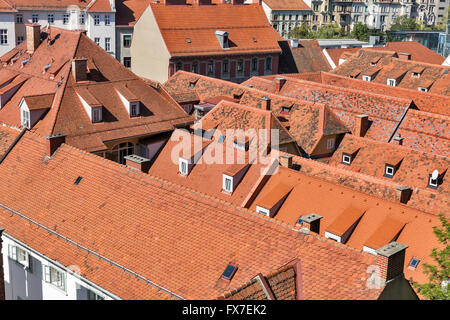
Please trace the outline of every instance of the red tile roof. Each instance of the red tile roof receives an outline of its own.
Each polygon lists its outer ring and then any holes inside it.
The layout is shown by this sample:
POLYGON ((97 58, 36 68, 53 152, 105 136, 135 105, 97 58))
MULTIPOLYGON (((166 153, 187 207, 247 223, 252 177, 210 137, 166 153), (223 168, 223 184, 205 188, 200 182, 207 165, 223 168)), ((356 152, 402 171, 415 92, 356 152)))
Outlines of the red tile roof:
POLYGON ((17 107, 23 96, 54 95, 53 104, 44 118, 36 123, 32 130, 43 135, 62 133, 67 135, 66 142, 89 151, 98 151, 106 149, 104 142, 106 141, 159 133, 173 130, 174 126, 189 123, 193 120, 159 85, 155 88, 150 86, 122 65, 113 57, 98 46, 82 32, 65 30, 56 28, 49 28, 48 32, 43 31, 43 35, 47 37, 32 55, 26 52, 25 42, 6 54, 9 62, 18 57, 14 63, 0 67, 0 79, 6 79, 18 75, 9 86, 19 82, 24 82, 20 88, 0 110, 0 121, 16 127, 21 127, 20 113, 17 107), (140 100, 142 108, 141 116, 130 118, 115 89, 126 87, 127 92, 140 100), (71 72, 71 60, 75 57, 87 57, 88 81, 75 82, 71 72), (92 123, 82 105, 77 93, 82 95, 96 106, 103 105, 103 121, 99 123, 92 123), (43 74, 43 67, 51 62, 50 68, 43 74), (30 58, 23 68, 22 63, 30 58))
POLYGON ((134 26, 139 19, 142 14, 152 1, 150 0, 116 0, 116 26, 134 26))
POLYGON ((239 209, 228 203, 148 175, 63 144, 50 159, 42 161, 46 140, 27 132, 0 166, 0 202, 2 206, 18 212, 29 220, 19 219, 17 214, 11 211, 0 213, 0 225, 5 228, 7 233, 31 246, 35 250, 48 254, 50 258, 66 265, 71 257, 86 250, 77 251, 74 245, 71 252, 65 248, 68 243, 53 236, 42 237, 42 227, 49 228, 44 233, 58 234, 114 262, 110 265, 104 263, 104 258, 97 259, 80 253, 70 263, 81 265, 85 262, 90 266, 89 271, 82 267, 83 276, 122 298, 162 298, 154 289, 157 284, 163 292, 171 292, 188 299, 212 299, 248 281, 258 273, 265 274, 296 259, 301 260, 303 271, 303 299, 376 299, 382 290, 367 288, 366 282, 370 275, 365 271, 376 262, 374 257, 312 235, 303 235, 284 225, 244 209, 239 209), (231 281, 219 281, 220 274, 231 261, 240 267, 231 281), (138 275, 137 280, 117 278, 118 273, 125 274, 116 264, 123 266, 138 275), (78 185, 73 184, 80 175, 82 179, 78 185), (30 220, 39 225, 30 228, 30 220), (130 285, 142 281, 145 285, 130 285), (55 239, 50 246, 49 238, 55 239))
POLYGON ((263 0, 263 1, 266 5, 272 9, 283 9, 302 10, 311 10, 311 8, 302 0, 263 0))
POLYGON ((278 44, 279 35, 270 25, 261 6, 257 4, 241 5, 224 4, 208 5, 189 5, 167 6, 163 4, 150 3, 150 6, 168 50, 173 57, 200 55, 252 53, 265 53, 269 52, 280 53, 281 49, 278 44), (223 50, 214 32, 218 30, 228 32, 231 44, 229 49, 223 50), (185 41, 189 38, 190 42, 185 41))
POLYGON ((20 131, 14 128, 10 128, 5 126, 1 126, 3 127, 0 127, 0 159, 2 158, 5 153, 9 148, 11 145, 19 135, 20 131))
POLYGON ((298 47, 292 48, 287 42, 279 44, 284 49, 279 61, 279 73, 304 73, 324 71, 330 71, 331 67, 323 53, 319 45, 318 40, 314 39, 315 40, 306 40, 298 41, 298 47))
POLYGON ((94 0, 90 1, 70 0, 6 0, 8 1, 2 0, 5 2, 9 2, 13 6, 18 9, 65 9, 70 6, 76 6, 82 9, 87 9, 88 11, 92 11, 111 12, 112 10, 109 0, 94 0))

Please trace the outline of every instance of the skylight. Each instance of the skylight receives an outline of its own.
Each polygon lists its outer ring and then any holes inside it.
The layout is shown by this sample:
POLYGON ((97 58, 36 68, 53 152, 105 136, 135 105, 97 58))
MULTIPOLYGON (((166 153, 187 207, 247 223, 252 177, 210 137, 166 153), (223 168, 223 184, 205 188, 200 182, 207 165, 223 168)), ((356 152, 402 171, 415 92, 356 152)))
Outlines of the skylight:
POLYGON ((191 43, 191 39, 190 38, 186 38, 187 43, 191 43))
POLYGON ((82 179, 82 177, 80 176, 75 180, 74 184, 77 185, 79 184, 82 179))
POLYGON ((410 261, 409 266, 413 268, 417 268, 418 265, 420 261, 420 259, 416 258, 413 257, 410 261))
POLYGON ((222 275, 223 278, 227 280, 231 280, 235 273, 237 269, 237 266, 230 264, 228 264, 225 270, 222 275))

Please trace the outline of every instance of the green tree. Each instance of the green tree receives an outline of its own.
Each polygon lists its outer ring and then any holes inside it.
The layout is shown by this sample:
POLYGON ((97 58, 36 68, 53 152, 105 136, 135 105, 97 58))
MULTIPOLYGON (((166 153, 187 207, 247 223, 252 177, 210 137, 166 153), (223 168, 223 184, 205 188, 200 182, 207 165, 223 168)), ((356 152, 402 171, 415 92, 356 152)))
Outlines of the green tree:
POLYGON ((307 24, 303 23, 302 23, 300 27, 298 26, 297 26, 289 32, 288 37, 291 39, 306 39, 313 38, 313 36, 311 28, 307 24))
POLYGON ((368 41, 369 37, 369 34, 370 30, 367 26, 367 25, 360 22, 358 22, 354 24, 352 31, 351 30, 350 36, 357 39, 361 41, 368 41))
POLYGON ((407 30, 418 30, 420 29, 420 25, 418 24, 414 18, 410 18, 405 15, 396 18, 391 26, 390 30, 392 31, 407 30))
POLYGON ((316 37, 319 38, 323 39, 332 38, 337 38, 341 37, 341 27, 337 24, 327 24, 320 27, 319 27, 316 33, 316 37))
POLYGON ((439 217, 443 226, 433 227, 433 230, 439 242, 443 244, 444 248, 442 250, 432 249, 431 257, 435 260, 436 264, 437 265, 424 263, 423 267, 424 271, 428 276, 429 282, 424 284, 420 284, 416 282, 413 282, 413 286, 417 288, 422 295, 428 299, 433 300, 450 300, 450 296, 448 288, 450 285, 447 283, 450 279, 450 247, 449 243, 450 235, 450 221, 441 213, 439 217))

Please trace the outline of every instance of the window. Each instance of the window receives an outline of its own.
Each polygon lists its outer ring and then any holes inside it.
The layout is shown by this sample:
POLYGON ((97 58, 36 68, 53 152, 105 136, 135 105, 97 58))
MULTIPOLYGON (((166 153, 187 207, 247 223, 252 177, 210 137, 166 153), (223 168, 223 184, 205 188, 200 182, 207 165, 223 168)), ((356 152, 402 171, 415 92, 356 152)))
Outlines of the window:
POLYGON ((100 107, 96 108, 92 108, 92 122, 100 122, 102 119, 102 114, 101 110, 102 111, 100 107))
POLYGON ((30 129, 30 115, 29 111, 24 109, 23 111, 22 109, 22 125, 27 128, 30 129))
POLYGON ((258 60, 257 58, 253 58, 252 61, 252 71, 257 71, 258 64, 258 60))
POLYGON ((100 23, 100 15, 94 15, 94 25, 99 25, 100 23))
POLYGON ((388 177, 393 177, 395 172, 395 168, 393 166, 386 164, 385 167, 385 175, 383 176, 388 177))
POLYGON ((196 73, 198 73, 198 62, 194 61, 192 64, 191 68, 191 72, 196 73))
POLYGON ((227 175, 223 174, 223 189, 224 191, 232 193, 233 191, 232 177, 231 177, 227 175))
POLYGON ((32 14, 32 23, 38 23, 39 21, 39 14, 32 14))
POLYGON ((85 15, 84 14, 80 14, 79 21, 80 24, 83 25, 85 24, 85 15))
POLYGON ((110 25, 111 21, 110 23, 110 15, 105 15, 104 17, 105 21, 105 25, 110 25))
POLYGON ((140 112, 139 111, 139 102, 134 102, 130 104, 130 116, 133 117, 138 116, 140 112))
POLYGON ((431 176, 430 174, 428 187, 433 188, 437 188, 438 186, 438 177, 434 178, 432 174, 431 176))
POLYGON ((123 38, 123 47, 128 48, 131 46, 131 42, 132 36, 130 35, 124 35, 123 38))
POLYGON ((23 24, 23 15, 21 14, 17 14, 16 17, 16 23, 21 24, 23 24))
POLYGON ((267 57, 266 60, 266 70, 272 70, 272 59, 271 57, 267 57))
POLYGON ((180 158, 179 161, 179 173, 185 175, 189 174, 188 173, 188 161, 184 159, 180 158))
POLYGON ((229 64, 228 60, 224 60, 222 64, 223 68, 223 73, 228 73, 229 71, 229 64))
POLYGON ((0 45, 4 45, 8 44, 7 29, 0 29, 0 45))
POLYGON ((65 13, 64 15, 63 13, 63 24, 68 24, 69 22, 70 15, 69 13, 65 13))
POLYGON ((237 71, 238 73, 242 73, 244 70, 244 63, 242 59, 241 59, 237 61, 237 71))
POLYGON ((396 80, 394 79, 389 79, 391 78, 387 79, 387 85, 392 86, 396 86, 396 80))
POLYGON ((345 164, 350 165, 351 163, 351 156, 346 154, 343 154, 342 157, 342 163, 345 164))
POLYGON ((48 24, 53 24, 54 22, 54 15, 53 13, 49 13, 47 18, 48 22, 48 24))
POLYGON ((125 67, 130 68, 131 68, 131 57, 124 57, 123 59, 123 63, 125 67))
POLYGON ((270 216, 270 210, 267 209, 259 206, 256 206, 256 212, 262 214, 266 216, 270 216))
POLYGON ((135 147, 133 143, 129 142, 125 142, 117 145, 112 149, 110 156, 107 156, 108 159, 115 161, 121 164, 125 164, 126 162, 124 157, 135 153, 135 147))
POLYGON ((94 38, 94 42, 98 45, 100 45, 100 38, 96 37, 94 38))
POLYGON ((335 140, 334 138, 330 138, 328 139, 327 140, 327 149, 333 149, 335 145, 335 140))
POLYGON ((429 90, 426 88, 422 87, 418 87, 418 90, 423 92, 427 92, 429 90))
POLYGON ((17 45, 18 45, 24 41, 24 36, 17 36, 17 45))
POLYGON ((31 261, 29 253, 23 249, 15 245, 8 244, 8 257, 17 262, 26 268, 28 268, 31 272, 31 261))
POLYGON ((66 275, 64 272, 60 271, 55 268, 51 266, 44 266, 44 281, 51 284, 60 289, 64 291, 66 290, 66 275))
POLYGON ((282 112, 288 114, 290 112, 291 108, 289 107, 282 107, 282 112))
POLYGON ((88 290, 88 300, 105 300, 104 296, 98 294, 93 291, 88 289, 87 292, 88 290))
POLYGON ((111 50, 111 38, 105 38, 105 51, 110 52, 111 50))
POLYGON ((214 73, 214 65, 213 61, 209 61, 207 65, 207 70, 208 74, 210 74, 214 73))
POLYGON ((410 267, 416 269, 419 263, 420 263, 420 259, 413 257, 410 261, 408 267, 410 267))
POLYGON ((182 70, 183 66, 183 63, 182 62, 178 62, 177 64, 176 62, 175 71, 182 70))
POLYGON ((370 82, 371 81, 371 77, 369 76, 367 76, 363 75, 362 78, 363 81, 367 81, 370 82))

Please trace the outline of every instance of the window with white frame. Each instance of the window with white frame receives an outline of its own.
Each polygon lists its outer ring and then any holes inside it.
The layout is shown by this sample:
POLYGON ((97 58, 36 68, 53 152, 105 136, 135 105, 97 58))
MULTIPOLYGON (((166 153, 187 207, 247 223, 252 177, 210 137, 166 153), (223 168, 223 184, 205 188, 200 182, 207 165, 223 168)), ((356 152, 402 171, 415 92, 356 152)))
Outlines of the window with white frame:
POLYGON ((418 87, 418 90, 423 92, 427 92, 429 90, 427 88, 423 87, 418 87))
POLYGON ((32 23, 38 23, 39 21, 39 14, 32 14, 32 23))
POLYGON ((140 112, 139 107, 139 102, 134 102, 130 103, 130 116, 133 117, 138 116, 140 112))
POLYGON ((267 216, 270 216, 270 210, 267 209, 259 206, 256 206, 256 212, 267 216))
POLYGON ((111 23, 110 19, 110 15, 105 15, 104 17, 105 25, 110 25, 111 23))
POLYGON ((29 253, 25 250, 15 245, 9 244, 8 247, 8 257, 17 262, 26 268, 28 268, 30 272, 31 270, 31 261, 29 253))
POLYGON ((48 23, 49 24, 53 24, 54 22, 54 15, 53 13, 49 13, 47 17, 48 23))
POLYGON ((431 175, 429 178, 429 182, 428 186, 433 188, 437 188, 438 186, 438 178, 433 178, 431 175))
POLYGON ((99 25, 100 23, 100 15, 94 15, 94 25, 99 25))
POLYGON ((102 119, 102 111, 101 107, 96 107, 98 108, 92 108, 92 122, 100 122, 102 119))
POLYGON ((367 81, 370 82, 371 81, 371 77, 369 76, 363 75, 362 78, 363 81, 367 81))
POLYGON ((22 125, 27 128, 30 129, 30 112, 27 110, 23 109, 22 112, 22 125))
POLYGON ((328 139, 327 140, 327 149, 333 149, 335 145, 335 140, 334 138, 330 138, 328 139))
POLYGON ((69 13, 64 13, 63 16, 63 24, 67 24, 69 23, 70 15, 69 13))
POLYGON ((396 80, 394 79, 389 78, 388 80, 387 78, 387 85, 392 86, 396 86, 396 80))
POLYGON ((8 44, 8 30, 6 29, 0 29, 0 45, 4 45, 8 44))
POLYGON ((389 177, 393 177, 395 172, 395 168, 391 165, 386 164, 385 167, 385 176, 389 177))
POLYGON ((44 265, 43 267, 43 271, 44 281, 53 285, 61 290, 65 291, 66 289, 66 273, 57 269, 57 268, 48 265, 44 265))
POLYGON ((224 191, 232 193, 233 191, 233 178, 227 175, 223 174, 223 189, 224 191))
POLYGON ((107 37, 106 39, 105 37, 105 51, 110 52, 111 50, 111 38, 107 37))
POLYGON ((98 45, 100 45, 100 38, 99 37, 95 37, 94 40, 94 42, 98 45))
POLYGON ((16 17, 16 23, 19 24, 23 24, 23 14, 17 14, 16 17))
POLYGON ((80 14, 79 19, 79 23, 82 25, 86 24, 85 23, 85 16, 84 14, 80 14))
POLYGON ((350 165, 351 163, 351 156, 346 154, 343 154, 342 157, 342 163, 345 164, 350 165))
POLYGON ((187 175, 188 173, 188 161, 186 159, 180 158, 179 159, 179 173, 183 175, 187 175))

